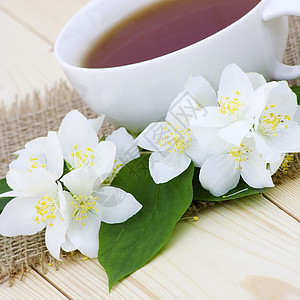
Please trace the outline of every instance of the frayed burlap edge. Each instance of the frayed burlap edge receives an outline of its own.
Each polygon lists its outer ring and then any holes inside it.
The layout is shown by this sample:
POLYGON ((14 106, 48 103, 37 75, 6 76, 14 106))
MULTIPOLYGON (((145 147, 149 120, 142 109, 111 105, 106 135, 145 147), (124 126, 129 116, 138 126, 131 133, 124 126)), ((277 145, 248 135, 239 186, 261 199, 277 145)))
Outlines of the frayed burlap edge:
POLYGON ((3 237, 0 238, 0 251, 1 255, 0 272, 0 284, 9 281, 9 284, 12 285, 12 278, 16 273, 21 272, 21 279, 23 278, 24 272, 28 271, 31 267, 38 266, 42 266, 42 269, 44 269, 46 264, 50 263, 52 259, 48 252, 44 240, 45 232, 44 230, 34 235, 28 236, 20 236, 11 238, 3 237))

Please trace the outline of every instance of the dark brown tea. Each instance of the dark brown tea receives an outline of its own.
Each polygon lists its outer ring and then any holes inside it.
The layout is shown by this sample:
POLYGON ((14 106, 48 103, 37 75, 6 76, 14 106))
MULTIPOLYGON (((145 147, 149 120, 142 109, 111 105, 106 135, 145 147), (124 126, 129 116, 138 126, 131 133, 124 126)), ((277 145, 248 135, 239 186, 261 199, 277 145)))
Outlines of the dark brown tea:
POLYGON ((147 60, 161 56, 183 48, 199 41, 217 32, 231 24, 240 18, 252 9, 261 0, 165 0, 154 4, 128 17, 111 29, 96 42, 87 53, 83 61, 83 67, 94 68, 100 68, 120 66, 131 64, 147 60))

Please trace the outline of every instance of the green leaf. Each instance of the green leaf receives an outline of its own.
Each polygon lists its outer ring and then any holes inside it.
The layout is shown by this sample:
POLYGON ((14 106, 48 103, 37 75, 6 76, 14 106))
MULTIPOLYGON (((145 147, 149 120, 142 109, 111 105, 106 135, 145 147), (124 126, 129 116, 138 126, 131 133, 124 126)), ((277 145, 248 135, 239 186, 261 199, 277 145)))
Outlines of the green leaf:
POLYGON ((105 269, 109 279, 109 291, 116 282, 145 265, 169 240, 176 224, 191 204, 193 196, 192 181, 194 170, 193 164, 182 174, 167 183, 157 185, 153 181, 149 172, 149 156, 144 156, 132 161, 122 168, 120 172, 113 182, 113 186, 118 187, 133 195, 143 206, 141 210, 134 216, 125 222, 120 224, 108 224, 102 223, 100 229, 99 261, 105 269))
MULTIPOLYGON (((4 178, 0 180, 0 194, 10 191, 11 191, 11 188, 7 185, 6 178, 4 178)), ((8 202, 14 198, 8 197, 5 198, 0 198, 0 212, 2 212, 2 211, 8 202)))
POLYGON ((299 106, 300 104, 300 86, 294 86, 296 87, 291 87, 292 91, 297 95, 297 102, 299 106))
POLYGON ((193 182, 194 200, 199 201, 216 201, 214 202, 220 201, 231 200, 251 195, 260 193, 268 191, 267 190, 267 188, 258 189, 251 187, 248 185, 241 179, 237 187, 231 190, 223 196, 217 197, 209 193, 209 191, 203 188, 199 181, 199 174, 200 170, 199 168, 195 168, 193 182))

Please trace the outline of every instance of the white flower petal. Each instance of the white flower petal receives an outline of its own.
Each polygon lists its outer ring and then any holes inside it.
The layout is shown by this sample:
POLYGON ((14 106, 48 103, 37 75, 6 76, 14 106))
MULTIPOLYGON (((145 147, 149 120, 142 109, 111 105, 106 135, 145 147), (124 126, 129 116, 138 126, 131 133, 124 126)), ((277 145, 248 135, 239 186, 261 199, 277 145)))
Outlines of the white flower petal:
POLYGON ((223 127, 231 123, 230 119, 225 115, 220 113, 220 108, 211 106, 210 107, 206 107, 202 109, 197 112, 195 118, 191 119, 190 126, 192 127, 196 126, 209 127, 223 127))
POLYGON ((253 148, 253 153, 249 153, 248 160, 244 162, 241 162, 241 175, 244 181, 250 186, 256 188, 271 187, 275 186, 274 185, 271 178, 271 174, 270 170, 267 170, 266 166, 266 162, 261 160, 260 156, 259 156, 253 148))
POLYGON ((194 137, 191 143, 190 141, 189 147, 185 148, 185 152, 191 159, 196 167, 201 167, 203 163, 207 157, 207 155, 202 145, 198 143, 196 139, 194 137))
POLYGON ((296 113, 295 114, 293 120, 299 123, 300 123, 300 105, 297 105, 296 113))
POLYGON ((198 104, 196 100, 192 97, 190 93, 183 91, 183 92, 179 94, 171 104, 168 111, 166 118, 166 121, 172 125, 174 127, 178 126, 182 128, 189 128, 190 120, 194 117, 195 117, 197 111, 198 111, 200 104, 198 104))
POLYGON ((69 198, 69 196, 72 197, 69 192, 63 191, 62 185, 61 182, 57 182, 57 191, 56 198, 58 201, 58 209, 63 218, 66 225, 67 226, 70 221, 68 213, 67 195, 69 198))
POLYGON ((116 163, 114 164, 126 164, 130 161, 140 156, 140 153, 138 147, 137 148, 137 143, 131 135, 127 132, 125 128, 120 128, 116 130, 113 133, 107 137, 106 141, 110 141, 115 144, 116 148, 116 163))
POLYGON ((226 152, 227 149, 229 151, 232 147, 232 145, 228 144, 225 140, 220 137, 219 132, 220 128, 209 128, 194 126, 196 127, 192 127, 192 133, 195 138, 202 149, 201 151, 204 158, 205 159, 206 159, 214 154, 216 154, 222 152, 222 148, 226 152))
POLYGON ((151 154, 149 161, 149 167, 150 173, 155 183, 160 184, 158 183, 163 183, 167 182, 176 177, 186 170, 190 164, 191 160, 185 153, 181 154, 177 152, 178 151, 170 153, 168 151, 164 152, 155 152, 151 154))
POLYGON ((148 125, 143 131, 136 139, 137 142, 140 147, 147 150, 152 151, 162 151, 162 148, 160 147, 158 142, 161 140, 164 134, 164 129, 166 125, 166 122, 156 122, 148 125))
POLYGON ((66 225, 62 217, 58 212, 56 216, 55 220, 53 220, 53 225, 48 224, 46 231, 45 238, 46 246, 50 253, 55 259, 60 260, 60 249, 62 244, 64 243, 66 234, 66 225))
POLYGON ((242 141, 242 144, 246 147, 244 148, 251 149, 252 152, 254 150, 252 150, 253 148, 256 152, 255 145, 255 141, 252 135, 250 133, 250 136, 246 138, 242 141))
POLYGON ((275 162, 281 159, 282 155, 282 154, 280 151, 276 150, 270 146, 268 140, 267 142, 268 137, 259 134, 255 132, 253 132, 253 136, 255 140, 256 148, 258 153, 261 154, 261 158, 266 161, 266 162, 271 163, 275 162))
MULTIPOLYGON (((78 178, 75 178, 74 182, 69 178, 72 190, 70 191, 76 190, 76 196, 72 197, 70 193, 64 192, 65 197, 67 202, 67 206, 65 214, 67 215, 66 222, 68 225, 65 242, 60 246, 66 251, 72 251, 76 249, 80 250, 85 255, 89 257, 96 257, 97 255, 99 242, 98 237, 102 213, 100 209, 96 210, 97 206, 96 203, 88 204, 94 207, 87 210, 83 209, 77 199, 82 195, 82 201, 86 202, 89 196, 95 196, 92 192, 94 179, 92 178, 88 181, 89 175, 96 174, 89 169, 82 168, 71 172, 77 172, 78 178), (75 182, 81 178, 82 180, 77 184, 75 182)), ((98 200, 94 199, 97 203, 98 200)))
POLYGON ((76 150, 77 151, 84 150, 88 147, 93 149, 97 146, 98 142, 98 138, 96 132, 85 117, 79 112, 77 110, 73 110, 66 115, 62 122, 58 131, 58 137, 63 151, 64 157, 68 163, 74 166, 74 159, 71 154, 76 150))
POLYGON ((219 133, 221 137, 229 143, 231 143, 235 145, 240 145, 243 139, 249 132, 254 122, 254 121, 250 119, 251 120, 243 120, 237 121, 225 127, 220 129, 219 133))
POLYGON ((201 76, 190 78, 183 92, 179 94, 171 104, 168 111, 166 118, 167 122, 170 122, 174 127, 179 126, 185 128, 189 128, 190 120, 196 116, 196 113, 199 109, 209 105, 210 106, 217 105, 217 96, 215 90, 211 86, 206 79, 201 76))
POLYGON ((210 106, 215 106, 218 104, 217 101, 217 94, 216 92, 210 84, 205 78, 201 76, 196 76, 198 77, 191 77, 187 83, 184 90, 190 94, 197 102, 197 103, 201 105, 201 107, 210 106))
POLYGON ((27 168, 23 166, 26 166, 26 163, 28 159, 28 151, 24 149, 17 151, 14 154, 17 158, 10 163, 9 165, 9 169, 23 170, 23 171, 27 170, 27 168))
POLYGON ((290 121, 292 122, 288 122, 288 127, 289 128, 278 131, 276 136, 272 136, 268 138, 265 139, 267 144, 273 149, 282 153, 295 152, 300 152, 300 127, 297 122, 290 121))
POLYGON ((75 170, 74 170, 65 175, 61 180, 71 193, 76 195, 87 196, 91 195, 93 191, 95 182, 98 178, 98 174, 94 172, 90 169, 84 168, 80 168, 75 170))
POLYGON ((115 160, 116 156, 116 146, 110 141, 103 141, 98 144, 93 154, 94 156, 94 165, 90 167, 95 173, 97 173, 100 178, 101 182, 105 180, 105 178, 109 176, 111 174, 115 160))
POLYGON ((219 89, 218 94, 218 98, 224 97, 224 98, 228 97, 232 99, 236 98, 236 90, 240 93, 243 100, 247 100, 248 95, 254 90, 252 86, 251 82, 248 78, 248 77, 238 66, 234 64, 230 64, 224 69, 221 75, 219 89))
POLYGON ((34 221, 37 216, 35 206, 40 198, 34 198, 18 197, 11 200, 5 207, 3 211, 0 216, 0 234, 6 236, 31 235, 36 233, 42 230, 48 224, 45 222, 40 222, 40 224, 34 221))
POLYGON ((19 195, 24 196, 37 196, 35 197, 45 196, 45 194, 52 194, 56 193, 57 188, 57 184, 55 182, 55 178, 47 171, 43 169, 39 169, 38 171, 27 173, 29 172, 24 172, 18 171, 11 169, 7 174, 6 180, 8 185, 19 195))
POLYGON ((98 133, 103 123, 105 116, 104 114, 101 114, 98 118, 94 119, 89 119, 87 120, 90 126, 94 129, 96 133, 98 133))
POLYGON ((26 143, 25 145, 25 149, 30 152, 32 153, 39 154, 44 154, 46 149, 47 138, 45 137, 40 137, 26 143))
POLYGON ((234 158, 229 154, 217 154, 210 157, 205 161, 200 170, 199 179, 202 186, 215 196, 221 196, 225 194, 232 189, 236 187, 239 181, 240 177, 240 171, 237 167, 237 164, 234 158))
POLYGON ((99 190, 94 195, 98 197, 102 203, 100 204, 99 209, 101 212, 101 221, 111 224, 116 223, 120 223, 124 222, 131 217, 137 213, 143 206, 130 194, 118 188, 110 187, 104 187, 99 190))
MULTIPOLYGON (((65 191, 63 191, 63 196, 60 196, 61 200, 60 201, 60 210, 63 215, 65 221, 68 227, 73 218, 74 208, 74 207, 72 204, 73 201, 74 203, 74 198, 69 192, 65 191)), ((78 190, 79 192, 81 191, 79 190, 78 190)))
POLYGON ((264 114, 268 114, 272 112, 276 115, 280 115, 284 116, 287 115, 293 120, 295 114, 297 109, 297 98, 296 96, 289 87, 287 82, 285 81, 281 81, 277 83, 277 87, 274 88, 270 90, 270 92, 266 106, 273 105, 275 105, 274 108, 266 110, 264 114))
POLYGON ((281 159, 275 162, 271 163, 270 164, 270 169, 271 175, 275 174, 281 165, 284 159, 285 155, 283 154, 281 159))
POLYGON ((47 168, 46 163, 47 165, 46 156, 42 154, 38 154, 27 151, 27 149, 23 149, 22 151, 18 151, 18 156, 16 160, 12 161, 9 165, 9 169, 14 169, 19 171, 28 172, 35 171, 44 167, 45 165, 45 169, 47 168))
POLYGON ((96 215, 90 214, 85 221, 84 225, 82 225, 82 222, 73 219, 67 231, 68 238, 75 247, 83 254, 91 258, 94 258, 98 256, 99 240, 100 219, 96 215))
POLYGON ((260 74, 255 72, 247 72, 246 75, 250 81, 252 85, 254 90, 258 89, 260 87, 266 83, 266 81, 264 77, 260 74))
POLYGON ((259 118, 263 111, 266 106, 267 101, 271 90, 272 89, 277 86, 277 82, 272 82, 265 84, 253 92, 255 93, 251 93, 248 98, 248 102, 244 110, 243 117, 243 119, 251 119, 256 118, 256 125, 259 120, 259 118))
POLYGON ((63 172, 64 164, 63 155, 58 138, 56 132, 50 131, 49 130, 46 142, 46 148, 44 153, 46 158, 48 171, 52 173, 55 177, 57 179, 58 179, 62 176, 63 172))
POLYGON ((64 251, 69 252, 77 250, 77 249, 70 240, 68 236, 68 235, 65 236, 65 240, 64 242, 61 246, 61 247, 64 251))

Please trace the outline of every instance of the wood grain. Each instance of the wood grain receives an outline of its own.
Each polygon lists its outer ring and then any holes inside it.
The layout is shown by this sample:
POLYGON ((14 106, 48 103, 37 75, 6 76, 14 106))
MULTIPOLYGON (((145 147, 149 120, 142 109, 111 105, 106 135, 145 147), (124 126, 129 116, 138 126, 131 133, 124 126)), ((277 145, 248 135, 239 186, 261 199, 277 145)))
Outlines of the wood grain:
POLYGON ((6 14, 0 10, 0 37, 1 41, 0 52, 0 101, 3 100, 7 105, 11 105, 15 99, 16 95, 23 99, 28 93, 32 93, 34 89, 44 90, 45 85, 51 86, 60 79, 65 79, 63 72, 55 59, 52 47, 47 43, 6 14))
POLYGON ((64 295, 49 283, 40 276, 33 270, 26 274, 26 276, 20 281, 20 275, 14 278, 14 284, 12 288, 6 283, 0 286, 0 299, 3 300, 20 300, 18 299, 27 300, 44 300, 48 299, 63 300, 68 299, 64 295))
POLYGON ((115 286, 109 296, 107 288, 107 278, 101 266, 94 260, 71 262, 64 263, 58 272, 53 267, 43 276, 70 297, 76 299, 87 297, 93 300, 97 295, 102 299, 230 299, 259 299, 264 300, 273 295, 274 287, 282 286, 283 290, 277 291, 284 295, 286 286, 292 290, 295 296, 300 296, 300 224, 277 207, 261 196, 254 196, 226 203, 221 206, 204 210, 196 223, 183 221, 179 223, 169 244, 148 264, 115 286), (262 291, 256 289, 257 283, 264 280, 266 288, 262 291))
POLYGON ((270 190, 266 195, 272 202, 282 209, 291 216, 300 222, 300 175, 296 178, 292 179, 287 179, 281 184, 270 190))
POLYGON ((90 0, 54 0, 48 1, 26 0, 0 0, 0 9, 24 27, 42 39, 50 45, 53 45, 58 34, 67 21, 79 10, 86 4, 90 2, 90 0))

